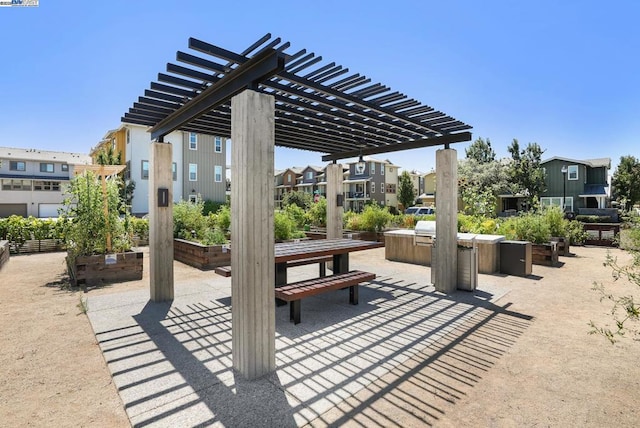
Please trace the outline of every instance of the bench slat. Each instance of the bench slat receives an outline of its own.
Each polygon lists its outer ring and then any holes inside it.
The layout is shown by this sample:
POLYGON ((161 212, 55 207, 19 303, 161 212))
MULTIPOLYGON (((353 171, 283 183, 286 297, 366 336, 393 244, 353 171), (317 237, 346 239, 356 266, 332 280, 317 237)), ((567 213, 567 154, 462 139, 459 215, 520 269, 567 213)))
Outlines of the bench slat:
MULTIPOLYGON (((331 256, 318 256, 320 257, 315 257, 291 261, 287 262, 287 267, 296 267, 310 264, 319 263, 324 263, 331 262, 334 258, 331 256)), ((221 266, 215 268, 214 271, 217 274, 226 277, 231 277, 231 266, 221 266)), ((320 272, 325 272, 322 268, 320 272)))
POLYGON ((325 277, 301 281, 278 287, 275 290, 276 297, 282 300, 289 301, 297 300, 335 289, 340 289, 375 279, 376 275, 372 273, 360 271, 351 271, 347 273, 333 275, 325 277))

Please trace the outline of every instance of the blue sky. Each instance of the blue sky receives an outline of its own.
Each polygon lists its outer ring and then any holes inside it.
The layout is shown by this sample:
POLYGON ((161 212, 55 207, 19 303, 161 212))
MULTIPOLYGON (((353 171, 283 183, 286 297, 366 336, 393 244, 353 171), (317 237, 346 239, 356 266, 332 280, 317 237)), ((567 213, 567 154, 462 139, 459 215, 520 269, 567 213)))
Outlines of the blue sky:
MULTIPOLYGON (((120 118, 174 57, 177 50, 185 50, 190 36, 239 52, 267 32, 291 42, 291 52, 304 48, 324 57, 324 64, 333 61, 474 126, 473 137, 489 138, 499 157, 508 156, 507 147, 515 137, 523 144, 536 141, 545 151, 544 158, 557 156, 581 159, 611 157, 614 167, 622 155, 640 156, 640 25, 640 2, 622 0, 611 2, 565 0, 525 2, 503 1, 328 1, 318 2, 284 1, 270 2, 232 1, 103 1, 41 0, 38 8, 0 8, 1 59, 0 102, 0 146, 34 148, 87 153, 109 129, 119 126, 120 118)), ((434 147, 382 155, 404 168, 427 171, 436 165, 434 147)), ((277 148, 276 168, 321 163, 320 154, 277 148)), ((467 144, 454 144, 461 159, 467 144)))

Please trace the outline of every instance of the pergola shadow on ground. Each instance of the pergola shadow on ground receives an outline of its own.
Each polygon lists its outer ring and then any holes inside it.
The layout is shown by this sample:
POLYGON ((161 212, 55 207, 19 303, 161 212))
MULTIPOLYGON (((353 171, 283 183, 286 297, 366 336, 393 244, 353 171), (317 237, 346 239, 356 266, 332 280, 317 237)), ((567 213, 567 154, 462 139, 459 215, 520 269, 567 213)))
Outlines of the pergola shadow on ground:
POLYGON ((462 399, 516 341, 532 321, 530 316, 509 311, 509 304, 499 305, 492 303, 501 296, 499 289, 475 294, 462 292, 450 295, 436 292, 431 285, 409 277, 383 276, 361 288, 359 306, 348 305, 341 291, 305 299, 305 320, 297 326, 289 322, 287 307, 279 307, 276 312, 276 371, 251 382, 232 368, 232 313, 225 296, 211 299, 212 290, 206 285, 192 285, 188 295, 178 297, 173 304, 147 302, 142 292, 91 297, 89 317, 132 424, 136 426, 178 426, 220 423, 226 426, 267 426, 338 425, 354 420, 366 426, 432 424, 444 413, 444 406, 462 399))
POLYGON ((150 160, 150 297, 152 302, 171 301, 174 297, 172 219, 172 210, 166 202, 172 200, 172 146, 163 142, 163 137, 176 129, 232 137, 231 180, 231 248, 233 313, 232 333, 233 365, 248 379, 258 378, 275 370, 275 310, 273 306, 275 278, 274 253, 273 197, 255 197, 274 194, 274 145, 322 153, 324 161, 335 161, 326 168, 327 194, 327 238, 341 238, 343 208, 342 167, 337 160, 358 156, 440 145, 445 147, 436 152, 438 191, 438 264, 435 268, 436 288, 444 292, 455 292, 457 284, 457 155, 449 144, 471 140, 470 126, 388 87, 332 63, 321 65, 322 58, 305 50, 289 53, 290 44, 268 34, 238 53, 192 38, 188 46, 194 53, 177 52, 176 58, 182 65, 168 64, 167 68, 124 116, 122 121, 149 126, 152 140, 150 160))

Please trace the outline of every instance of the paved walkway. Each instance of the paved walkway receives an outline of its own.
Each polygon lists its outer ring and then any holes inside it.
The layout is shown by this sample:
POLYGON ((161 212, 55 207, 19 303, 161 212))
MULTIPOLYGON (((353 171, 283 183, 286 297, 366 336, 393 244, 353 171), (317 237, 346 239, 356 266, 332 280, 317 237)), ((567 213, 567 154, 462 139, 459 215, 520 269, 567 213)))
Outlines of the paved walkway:
MULTIPOLYGON (((479 376, 514 343, 531 321, 531 316, 510 311, 508 306, 495 303, 509 291, 504 276, 482 276, 481 286, 474 292, 459 292, 451 296, 436 293, 430 284, 430 268, 384 261, 384 248, 352 254, 351 268, 377 272, 378 279, 361 287, 358 306, 348 305, 348 291, 340 291, 302 300, 302 324, 292 325, 287 306, 276 307, 276 373, 256 381, 246 381, 232 369, 231 336, 230 279, 212 275, 206 280, 176 279, 176 298, 171 305, 149 303, 147 290, 90 296, 88 304, 90 321, 132 424, 136 426, 265 426, 342 425, 361 420, 357 425, 419 425, 438 418, 443 412, 434 400, 426 400, 425 392, 451 403, 477 382, 479 376), (390 402, 394 415, 386 414, 383 403, 377 403, 375 411, 368 404, 408 381, 427 366, 431 371, 415 392, 398 390, 397 403, 390 402)), ((290 281, 317 275, 317 265, 290 269, 290 281)))

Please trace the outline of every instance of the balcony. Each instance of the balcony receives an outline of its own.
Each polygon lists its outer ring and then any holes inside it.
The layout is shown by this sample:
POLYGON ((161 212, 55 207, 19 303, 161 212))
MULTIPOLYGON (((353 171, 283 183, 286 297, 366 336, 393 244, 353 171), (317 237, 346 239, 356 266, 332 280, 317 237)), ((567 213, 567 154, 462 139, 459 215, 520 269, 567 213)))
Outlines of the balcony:
POLYGON ((370 196, 364 192, 345 192, 345 198, 348 199, 369 199, 370 196))

